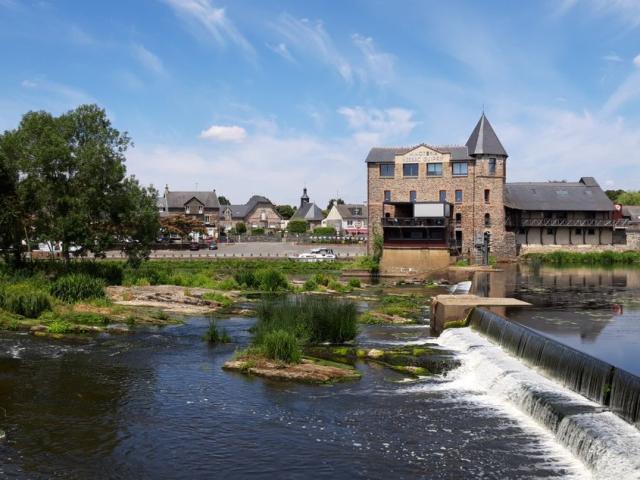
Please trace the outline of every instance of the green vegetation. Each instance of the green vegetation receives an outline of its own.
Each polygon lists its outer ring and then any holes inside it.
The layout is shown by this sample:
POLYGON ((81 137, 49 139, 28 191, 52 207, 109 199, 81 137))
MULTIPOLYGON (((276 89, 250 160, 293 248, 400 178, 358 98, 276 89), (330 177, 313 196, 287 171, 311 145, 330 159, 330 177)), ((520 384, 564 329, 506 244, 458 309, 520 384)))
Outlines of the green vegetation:
POLYGON ((298 340, 294 334, 284 330, 273 330, 265 333, 262 342, 262 350, 265 356, 270 359, 282 361, 286 363, 299 363, 301 359, 302 355, 301 349, 298 343, 298 340))
POLYGON ((333 227, 317 227, 313 230, 313 234, 319 236, 336 236, 337 233, 335 228, 333 227))
POLYGON ((295 212, 295 208, 289 205, 279 205, 275 207, 278 213, 282 218, 287 220, 291 218, 295 212))
POLYGON ((14 314, 30 318, 37 318, 42 312, 52 309, 52 302, 50 297, 46 291, 28 283, 18 283, 12 285, 2 286, 0 292, 0 307, 14 314))
POLYGON ((382 258, 383 253, 384 249, 384 239, 382 235, 376 232, 373 237, 373 257, 372 257, 375 262, 379 264, 379 263, 382 258))
POLYGON ((454 265, 458 267, 465 267, 470 265, 470 263, 468 259, 458 259, 455 263, 454 265))
POLYGON ((307 232, 309 228, 309 223, 305 220, 290 220, 288 224, 287 229, 290 233, 297 233, 299 234, 307 232))
POLYGON ((525 260, 533 264, 548 264, 557 266, 570 265, 605 265, 624 264, 628 265, 635 264, 640 264, 640 252, 636 251, 628 251, 620 252, 614 251, 592 252, 574 252, 559 251, 548 253, 531 253, 524 256, 525 260))
POLYGON ((246 226, 243 222, 239 222, 235 225, 234 229, 236 234, 241 235, 245 234, 247 232, 247 228, 246 226))
POLYGON ((415 294, 409 295, 389 295, 383 296, 380 302, 380 306, 375 310, 387 315, 393 315, 413 319, 417 319, 423 307, 428 303, 429 299, 423 296, 415 294))
POLYGON ((226 308, 232 305, 233 301, 228 297, 220 293, 216 292, 208 292, 202 295, 202 297, 205 300, 212 301, 217 303, 226 308))
POLYGON ((348 284, 349 287, 354 288, 361 288, 361 284, 360 280, 356 278, 351 278, 353 279, 349 279, 348 284))
POLYGON ((208 327, 204 335, 204 339, 208 342, 212 344, 225 343, 231 343, 231 339, 227 333, 225 329, 219 331, 214 319, 210 319, 208 327))
POLYGON ((47 327, 47 332, 54 334, 64 334, 72 332, 74 329, 72 325, 68 322, 60 320, 53 320, 47 327))
POLYGON ((371 273, 377 273, 379 270, 379 265, 380 259, 372 256, 367 255, 360 257, 350 264, 348 268, 358 270, 366 270, 371 273))
POLYGON ((88 299, 101 298, 105 298, 105 284, 103 280, 99 278, 92 277, 83 273, 78 274, 71 274, 65 275, 57 279, 52 283, 50 291, 52 295, 61 300, 68 303, 72 303, 88 299))
POLYGON ((310 278, 305 281, 302 288, 303 291, 313 291, 317 289, 318 285, 314 279, 310 278))
POLYGON ((263 228, 253 228, 251 231, 251 235, 256 236, 264 235, 265 233, 265 229, 263 228))
POLYGON ((462 328, 468 326, 467 322, 464 318, 463 320, 458 320, 450 321, 445 323, 443 328, 445 329, 456 328, 462 328))

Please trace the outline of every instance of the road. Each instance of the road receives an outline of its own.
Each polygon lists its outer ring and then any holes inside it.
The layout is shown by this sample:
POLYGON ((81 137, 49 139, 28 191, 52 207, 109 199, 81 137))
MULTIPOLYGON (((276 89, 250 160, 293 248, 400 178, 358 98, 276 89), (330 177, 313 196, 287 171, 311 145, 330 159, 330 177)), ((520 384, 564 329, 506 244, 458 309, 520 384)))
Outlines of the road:
MULTIPOLYGON (((202 249, 198 251, 180 250, 156 250, 151 252, 151 258, 227 258, 231 257, 258 258, 280 258, 296 256, 313 248, 327 247, 333 249, 339 258, 362 256, 366 254, 366 244, 330 244, 326 245, 318 244, 305 244, 299 245, 292 242, 248 242, 246 243, 220 244, 218 250, 212 250, 202 249)), ((124 256, 118 251, 109 251, 106 258, 121 258, 124 256)))

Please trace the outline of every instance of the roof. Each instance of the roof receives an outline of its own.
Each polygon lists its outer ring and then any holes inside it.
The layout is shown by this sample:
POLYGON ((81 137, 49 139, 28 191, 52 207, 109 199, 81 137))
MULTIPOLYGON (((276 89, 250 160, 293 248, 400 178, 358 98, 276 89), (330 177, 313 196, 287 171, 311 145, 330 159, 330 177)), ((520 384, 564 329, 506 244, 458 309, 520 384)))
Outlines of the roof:
POLYGON ((367 206, 362 204, 337 204, 335 206, 343 220, 357 220, 366 219, 368 214, 367 206), (353 213, 357 211, 356 209, 359 209, 359 213, 353 213))
POLYGON ((466 144, 470 156, 482 154, 508 156, 508 155, 501 143, 487 118, 483 113, 470 136, 466 144))
POLYGON ((291 220, 323 221, 324 217, 322 211, 315 203, 304 203, 294 214, 291 218, 291 220))
POLYGON ((583 177, 577 182, 536 182, 506 183, 505 188, 505 206, 513 209, 539 211, 613 211, 615 207, 593 177, 583 177))
POLYGON ((389 163, 394 162, 396 155, 403 155, 419 147, 423 146, 441 153, 445 154, 447 153, 451 155, 451 160, 470 160, 471 158, 467 152, 467 147, 462 145, 435 146, 422 143, 414 146, 402 147, 373 147, 370 151, 366 159, 366 163, 389 163))
POLYGON ((221 208, 215 191, 204 192, 198 191, 183 191, 177 192, 169 191, 165 193, 166 206, 170 209, 175 208, 183 208, 188 202, 194 198, 207 208, 214 208, 212 209, 221 208))
POLYGON ((273 206, 272 202, 267 198, 263 196, 257 195, 253 195, 246 204, 240 205, 229 205, 223 206, 223 212, 227 208, 231 208, 232 218, 244 218, 248 215, 260 204, 268 204, 269 206, 273 206))
POLYGON ((624 205, 626 206, 622 206, 622 213, 623 217, 629 218, 630 223, 640 223, 640 206, 628 206, 624 205))

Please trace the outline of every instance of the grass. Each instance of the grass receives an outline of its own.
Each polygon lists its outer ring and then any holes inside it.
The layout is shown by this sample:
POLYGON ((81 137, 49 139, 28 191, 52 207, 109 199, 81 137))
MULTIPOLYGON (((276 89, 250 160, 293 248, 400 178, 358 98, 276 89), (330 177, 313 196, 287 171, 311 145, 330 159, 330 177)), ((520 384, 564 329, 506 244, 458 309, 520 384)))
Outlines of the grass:
POLYGON ((454 265, 460 267, 465 267, 470 265, 470 264, 469 260, 465 259, 460 259, 456 261, 454 265))
POLYGON ((532 253, 524 255, 524 259, 528 262, 534 264, 548 264, 557 266, 572 265, 627 265, 640 264, 640 251, 627 251, 577 252, 557 251, 549 253, 532 253))
POLYGON ((294 334, 284 330, 275 330, 266 332, 262 340, 262 351, 266 357, 275 360, 282 361, 286 363, 299 363, 302 357, 301 349, 298 343, 298 340, 294 334))
POLYGON ((31 284, 22 282, 16 284, 0 286, 0 307, 14 314, 30 318, 37 318, 42 312, 52 309, 52 302, 51 298, 47 292, 31 284))
POLYGON ((60 277, 53 282, 50 289, 51 294, 62 301, 69 303, 74 303, 83 300, 105 297, 105 282, 103 279, 94 277, 84 273, 74 273, 65 275, 60 277))
POLYGON ((446 330, 446 329, 455 328, 463 328, 467 326, 468 326, 467 321, 463 319, 464 320, 458 320, 450 321, 445 323, 443 328, 446 330))
POLYGON ((358 258, 354 261, 349 264, 348 267, 349 269, 358 270, 366 270, 371 273, 377 273, 379 270, 379 259, 373 256, 366 255, 358 258))
POLYGON ((234 302, 229 298, 221 293, 215 292, 207 292, 202 295, 202 299, 215 302, 219 304, 224 308, 231 306, 234 302))
POLYGON ((376 311, 388 315, 404 317, 405 318, 418 319, 423 308, 427 303, 429 299, 426 297, 419 295, 414 294, 410 295, 387 295, 382 297, 380 304, 376 311))
POLYGON ((216 323, 214 319, 211 319, 209 323, 208 327, 204 335, 204 339, 211 344, 227 343, 231 343, 231 338, 227 333, 225 329, 219 330, 216 323))
POLYGON ((47 333, 58 334, 63 334, 72 332, 74 330, 73 325, 68 322, 61 320, 55 320, 48 324, 47 329, 47 333))

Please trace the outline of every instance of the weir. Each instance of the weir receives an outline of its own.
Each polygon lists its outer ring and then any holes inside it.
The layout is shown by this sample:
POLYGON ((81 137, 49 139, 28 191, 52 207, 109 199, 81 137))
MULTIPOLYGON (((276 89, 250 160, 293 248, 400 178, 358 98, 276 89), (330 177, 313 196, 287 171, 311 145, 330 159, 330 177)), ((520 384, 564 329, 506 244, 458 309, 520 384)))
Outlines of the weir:
POLYGON ((569 389, 609 409, 618 416, 640 428, 640 378, 624 370, 558 342, 522 325, 510 321, 490 311, 476 308, 469 314, 469 323, 472 328, 484 334, 496 343, 545 375, 557 381, 569 389))

